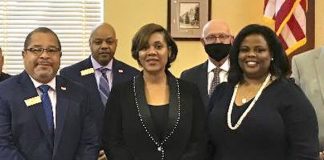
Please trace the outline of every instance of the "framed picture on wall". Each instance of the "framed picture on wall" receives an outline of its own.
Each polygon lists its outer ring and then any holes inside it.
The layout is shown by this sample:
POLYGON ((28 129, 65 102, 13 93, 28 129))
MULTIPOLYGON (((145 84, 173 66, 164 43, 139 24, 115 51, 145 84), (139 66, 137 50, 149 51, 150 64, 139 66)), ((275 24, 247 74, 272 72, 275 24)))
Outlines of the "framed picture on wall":
POLYGON ((211 14, 211 0, 168 0, 168 24, 167 26, 168 30, 173 38, 177 40, 199 40, 201 36, 203 26, 210 20, 211 14))

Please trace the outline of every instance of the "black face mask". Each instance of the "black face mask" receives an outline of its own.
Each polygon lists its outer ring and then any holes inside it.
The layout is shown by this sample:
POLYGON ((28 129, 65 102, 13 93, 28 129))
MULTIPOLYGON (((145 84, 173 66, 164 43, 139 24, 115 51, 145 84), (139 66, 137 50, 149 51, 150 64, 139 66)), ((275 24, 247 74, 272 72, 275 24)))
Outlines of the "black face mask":
POLYGON ((220 61, 228 55, 231 48, 231 44, 216 43, 216 44, 214 43, 212 44, 208 44, 204 46, 206 53, 212 58, 216 61, 218 62, 220 61))

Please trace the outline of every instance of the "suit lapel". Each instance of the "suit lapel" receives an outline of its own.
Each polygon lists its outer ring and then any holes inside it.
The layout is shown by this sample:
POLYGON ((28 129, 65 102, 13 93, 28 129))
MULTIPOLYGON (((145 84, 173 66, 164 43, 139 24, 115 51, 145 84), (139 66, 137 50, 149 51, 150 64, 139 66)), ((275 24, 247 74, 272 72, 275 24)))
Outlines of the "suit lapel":
POLYGON ((100 97, 100 94, 98 90, 98 86, 96 81, 95 74, 94 73, 87 75, 83 76, 84 81, 88 82, 87 85, 86 89, 87 88, 91 88, 89 89, 93 92, 92 94, 94 93, 100 97))
MULTIPOLYGON (((53 148, 53 142, 50 135, 47 125, 47 123, 44 111, 42 105, 42 103, 38 103, 28 106, 26 105, 31 111, 33 113, 36 120, 47 139, 50 145, 49 145, 52 150, 53 148)), ((27 73, 25 71, 21 74, 21 78, 19 84, 22 85, 24 96, 24 100, 39 96, 35 88, 35 87, 27 73)))
MULTIPOLYGON (((97 100, 95 101, 101 102, 99 103, 103 105, 99 107, 102 109, 106 108, 105 107, 103 103, 101 101, 100 94, 98 90, 98 85, 96 80, 95 73, 90 73, 92 74, 85 75, 81 77, 82 79, 82 80, 87 87, 86 87, 90 92, 90 94, 97 100)), ((83 68, 81 69, 86 69, 93 68, 91 60, 91 59, 90 55, 89 58, 83 64, 83 68)))
MULTIPOLYGON (((178 86, 176 78, 169 72, 167 72, 168 84, 169 84, 170 92, 170 97, 168 117, 168 126, 166 131, 164 131, 162 141, 167 140, 166 137, 170 135, 173 136, 174 130, 176 130, 177 125, 175 124, 179 123, 177 119, 178 119, 179 113, 178 115, 178 110, 180 106, 178 104, 178 95, 178 86)), ((156 134, 155 126, 154 126, 150 110, 145 97, 144 86, 144 81, 142 71, 135 79, 135 87, 136 95, 139 111, 146 127, 152 136, 156 141, 159 139, 156 134)))
POLYGON ((206 61, 202 66, 201 68, 200 75, 197 75, 197 79, 199 83, 198 82, 198 87, 201 93, 200 94, 202 95, 204 104, 207 108, 208 107, 209 97, 207 89, 208 87, 208 71, 207 73, 208 67, 208 61, 206 61))
MULTIPOLYGON (((95 76, 95 73, 92 73, 87 75, 81 76, 85 79, 83 80, 90 83, 88 83, 89 87, 90 88, 91 88, 99 95, 97 83, 95 76)), ((93 67, 91 61, 91 60, 90 56, 87 61, 85 61, 83 70, 84 69, 94 68, 93 67)))
POLYGON ((176 123, 177 123, 178 109, 179 106, 178 101, 178 96, 181 96, 179 95, 178 94, 178 85, 176 79, 172 74, 168 72, 167 74, 168 80, 168 82, 170 90, 169 101, 170 99, 169 106, 169 112, 168 126, 168 130, 165 132, 164 137, 170 134, 174 128, 176 123))
POLYGON ((144 87, 144 83, 143 74, 140 74, 136 77, 135 82, 135 88, 137 101, 138 108, 144 122, 148 130, 154 138, 155 139, 157 140, 158 138, 155 132, 155 129, 151 115, 145 96, 144 87))
POLYGON ((124 79, 127 77, 123 76, 126 74, 124 69, 121 64, 118 60, 114 59, 113 62, 112 68, 113 76, 113 83, 112 81, 113 86, 117 83, 124 81, 124 79))
POLYGON ((315 60, 316 71, 316 75, 319 82, 320 91, 321 91, 322 100, 324 100, 324 76, 323 71, 320 70, 323 70, 324 66, 324 48, 321 48, 321 50, 318 54, 318 55, 315 60))
POLYGON ((112 69, 113 75, 112 73, 113 77, 113 81, 112 83, 114 87, 115 83, 120 82, 122 80, 120 74, 121 74, 120 72, 124 73, 123 72, 122 68, 121 70, 118 62, 115 58, 113 61, 112 69))
POLYGON ((54 150, 53 155, 55 155, 55 154, 59 145, 62 134, 62 133, 64 126, 65 119, 68 109, 69 100, 69 96, 67 93, 69 88, 66 87, 61 78, 57 77, 56 80, 56 92, 57 96, 56 111, 56 126, 55 133, 54 146, 54 150))

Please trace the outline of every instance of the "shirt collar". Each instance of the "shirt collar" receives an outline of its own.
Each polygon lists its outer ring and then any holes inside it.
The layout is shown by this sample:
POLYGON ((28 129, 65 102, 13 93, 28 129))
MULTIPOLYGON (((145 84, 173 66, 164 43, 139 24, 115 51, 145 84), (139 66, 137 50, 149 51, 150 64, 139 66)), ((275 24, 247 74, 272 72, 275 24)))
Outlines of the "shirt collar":
MULTIPOLYGON (((55 77, 49 82, 45 84, 48 85, 49 85, 51 89, 55 91, 56 89, 56 77, 55 77)), ((29 76, 31 79, 35 87, 36 88, 37 88, 42 85, 44 84, 37 81, 34 79, 29 75, 29 76)))
MULTIPOLYGON (((228 72, 229 70, 230 65, 229 62, 229 58, 226 59, 226 60, 220 67, 222 70, 228 72)), ((217 67, 209 60, 211 59, 208 59, 208 71, 207 69, 208 73, 210 72, 215 68, 217 67)))
POLYGON ((105 66, 101 66, 93 57, 91 54, 91 59, 92 65, 94 70, 98 70, 98 69, 103 67, 104 68, 109 68, 107 69, 112 70, 113 58, 111 59, 109 63, 105 66))

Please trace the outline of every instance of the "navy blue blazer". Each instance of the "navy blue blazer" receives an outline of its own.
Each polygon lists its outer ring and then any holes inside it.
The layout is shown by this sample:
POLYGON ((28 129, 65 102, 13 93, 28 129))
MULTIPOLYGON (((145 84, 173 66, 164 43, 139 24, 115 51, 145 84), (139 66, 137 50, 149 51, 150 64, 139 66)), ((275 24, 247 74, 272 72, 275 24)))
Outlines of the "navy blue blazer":
POLYGON ((54 142, 50 140, 43 108, 41 102, 37 101, 32 102, 31 98, 39 96, 28 74, 24 70, 21 74, 14 76, 0 84, 0 159, 3 160, 52 160, 97 159, 99 146, 98 141, 98 134, 97 130, 89 103, 89 97, 85 89, 81 86, 58 75, 56 81, 57 104, 56 105, 56 125, 54 142))
POLYGON ((11 77, 12 76, 6 73, 2 72, 1 74, 0 72, 0 82, 5 80, 11 77))
MULTIPOLYGON (((102 102, 100 96, 100 94, 98 90, 98 86, 96 81, 95 74, 93 73, 85 75, 81 75, 81 71, 91 68, 93 68, 91 60, 91 59, 90 55, 88 58, 82 61, 68 67, 63 68, 60 72, 60 76, 61 75, 72 80, 80 83, 85 86, 89 90, 91 99, 91 104, 94 108, 96 111, 95 116, 96 114, 98 127, 101 131, 103 119, 103 118, 105 107, 102 102)), ((139 71, 133 67, 130 66, 122 62, 115 59, 113 61, 112 70, 113 76, 113 80, 112 82, 113 86, 119 83, 130 80, 133 77, 139 73, 139 71)))
POLYGON ((208 107, 209 97, 207 89, 208 83, 208 74, 207 70, 208 66, 208 61, 205 62, 187 70, 183 71, 181 74, 180 79, 182 79, 193 83, 196 84, 200 92, 200 95, 203 101, 206 111, 208 111, 208 107))

